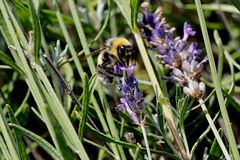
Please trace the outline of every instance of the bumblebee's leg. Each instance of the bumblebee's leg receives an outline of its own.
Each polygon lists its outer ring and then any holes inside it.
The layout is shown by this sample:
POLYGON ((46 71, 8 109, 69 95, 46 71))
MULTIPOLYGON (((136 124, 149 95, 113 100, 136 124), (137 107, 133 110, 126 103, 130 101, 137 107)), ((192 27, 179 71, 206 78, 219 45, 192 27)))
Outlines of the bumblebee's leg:
POLYGON ((100 79, 101 80, 106 83, 112 83, 115 75, 114 76, 114 72, 109 68, 107 68, 102 65, 98 65, 97 68, 97 72, 100 79))
POLYGON ((111 75, 120 77, 121 76, 123 75, 119 74, 118 74, 114 72, 114 67, 115 63, 112 63, 109 61, 106 62, 102 64, 100 64, 97 66, 97 70, 99 70, 99 69, 104 71, 102 72, 106 72, 111 75))

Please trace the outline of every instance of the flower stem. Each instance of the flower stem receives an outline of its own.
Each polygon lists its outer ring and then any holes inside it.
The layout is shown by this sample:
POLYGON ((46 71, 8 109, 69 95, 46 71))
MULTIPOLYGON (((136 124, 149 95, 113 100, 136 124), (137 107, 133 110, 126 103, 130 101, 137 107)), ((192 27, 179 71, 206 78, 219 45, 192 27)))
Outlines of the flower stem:
POLYGON ((142 120, 140 124, 142 131, 143 135, 146 148, 148 157, 148 160, 152 160, 150 151, 148 142, 145 127, 144 129, 145 121, 145 117, 143 121, 142 120))
MULTIPOLYGON (((136 41, 137 44, 145 66, 147 71, 154 90, 156 94, 157 99, 165 99, 165 96, 161 89, 159 85, 152 66, 150 60, 149 60, 147 52, 142 39, 139 32, 134 32, 134 34, 136 41)), ((169 101, 164 100, 160 100, 160 103, 162 107, 165 119, 166 119, 168 125, 174 139, 177 143, 178 150, 181 154, 184 160, 185 159, 189 159, 180 137, 177 132, 177 129, 173 119, 173 116, 170 103, 169 102, 169 101)))
POLYGON ((229 160, 231 159, 229 154, 219 134, 216 127, 215 126, 213 121, 209 114, 209 113, 206 106, 205 105, 202 99, 199 99, 199 103, 201 104, 201 107, 203 111, 205 114, 205 116, 211 128, 218 143, 226 159, 229 160))
POLYGON ((203 12, 202 7, 200 0, 195 0, 195 2, 199 19, 200 24, 204 41, 205 45, 209 60, 210 67, 212 75, 212 77, 216 91, 218 101, 221 112, 223 118, 229 143, 229 148, 231 149, 233 157, 233 159, 240 159, 239 153, 238 150, 237 145, 233 132, 231 125, 231 124, 227 111, 225 104, 220 82, 218 78, 217 72, 214 59, 212 50, 209 37, 208 35, 207 28, 203 12))

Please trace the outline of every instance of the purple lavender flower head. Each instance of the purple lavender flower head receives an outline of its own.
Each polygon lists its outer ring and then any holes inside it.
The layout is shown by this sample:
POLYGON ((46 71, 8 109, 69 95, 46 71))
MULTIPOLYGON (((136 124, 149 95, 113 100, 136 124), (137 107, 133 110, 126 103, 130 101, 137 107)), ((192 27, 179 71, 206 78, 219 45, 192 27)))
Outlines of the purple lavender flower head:
POLYGON ((183 26, 183 34, 182 38, 178 36, 174 36, 175 28, 171 28, 166 24, 165 20, 162 16, 161 8, 159 8, 153 13, 149 11, 148 6, 145 1, 142 6, 143 10, 143 15, 142 19, 138 22, 140 30, 143 36, 149 43, 151 47, 157 50, 157 57, 161 63, 172 71, 170 77, 165 77, 163 78, 177 84, 183 87, 184 93, 191 96, 195 99, 199 99, 204 95, 205 91, 205 84, 200 81, 201 74, 203 70, 203 64, 207 62, 208 58, 206 57, 202 60, 202 50, 197 48, 198 44, 195 42, 189 43, 189 37, 194 35, 197 33, 192 29, 191 25, 185 22, 183 26))
POLYGON ((146 38, 149 43, 152 47, 157 49, 158 53, 158 58, 162 64, 169 68, 176 67, 180 67, 184 58, 185 58, 187 54, 185 50, 189 47, 187 41, 190 36, 194 36, 196 32, 194 31, 190 25, 186 22, 185 21, 183 29, 184 33, 184 34, 182 38, 178 37, 174 37, 175 28, 170 28, 168 24, 165 22, 165 18, 162 17, 162 12, 160 7, 153 13, 149 11, 148 6, 145 2, 142 6, 143 10, 142 15, 143 13, 142 19, 138 22, 140 30, 144 38, 146 38))
POLYGON ((117 68, 126 73, 126 76, 120 78, 118 86, 118 90, 121 92, 122 96, 121 100, 120 98, 121 104, 119 104, 117 108, 120 110, 123 110, 127 111, 130 116, 134 122, 134 123, 139 124, 140 124, 140 120, 139 115, 142 111, 144 106, 143 99, 143 94, 138 88, 138 84, 137 80, 134 76, 133 73, 135 66, 136 65, 131 65, 133 66, 118 66, 117 68))

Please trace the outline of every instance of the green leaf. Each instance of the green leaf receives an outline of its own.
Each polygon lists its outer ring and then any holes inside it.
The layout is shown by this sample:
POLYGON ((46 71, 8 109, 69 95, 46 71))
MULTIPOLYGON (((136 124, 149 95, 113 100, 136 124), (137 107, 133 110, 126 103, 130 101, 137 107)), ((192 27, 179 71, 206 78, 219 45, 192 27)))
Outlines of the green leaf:
MULTIPOLYGON (((41 19, 47 20, 53 23, 58 23, 58 20, 56 16, 56 11, 52 10, 43 9, 40 11, 40 15, 41 19)), ((64 24, 70 25, 74 25, 74 22, 72 18, 63 14, 61 14, 62 17, 64 22, 66 23, 64 24)))
POLYGON ((203 38, 206 50, 208 56, 209 64, 211 72, 212 80, 213 80, 217 95, 218 102, 225 127, 226 131, 226 136, 227 134, 229 144, 229 148, 231 151, 234 160, 235 159, 240 159, 240 158, 236 141, 234 137, 233 131, 231 125, 228 125, 231 123, 227 112, 226 107, 224 100, 223 94, 221 86, 217 72, 215 64, 216 64, 214 58, 212 49, 208 32, 204 15, 201 4, 200 0, 195 0, 195 2, 199 19, 200 24, 203 38))
MULTIPOLYGON (((208 160, 211 160, 220 159, 220 158, 222 154, 221 148, 220 147, 216 140, 216 137, 213 142, 209 153, 209 157, 208 160)), ((223 130, 219 129, 220 136, 222 136, 222 131, 223 130)))
POLYGON ((231 0, 231 1, 236 8, 240 11, 240 0, 231 0))
MULTIPOLYGON (((15 129, 11 130, 13 131, 13 134, 15 138, 17 149, 18 152, 21 160, 27 160, 26 148, 23 140, 23 137, 19 131, 15 129)), ((6 105, 7 109, 8 107, 8 112, 10 119, 10 120, 12 123, 16 123, 17 125, 17 121, 11 108, 9 105, 6 105)))
POLYGON ((130 5, 128 0, 114 0, 118 7, 121 11, 122 14, 126 20, 129 26, 132 30, 131 19, 131 10, 130 5))
POLYGON ((21 1, 17 0, 10 0, 13 5, 18 8, 26 12, 27 13, 28 13, 28 9, 25 3, 21 1))
POLYGON ((130 1, 131 11, 131 21, 133 28, 133 29, 136 33, 138 29, 137 25, 137 21, 138 13, 140 5, 140 0, 132 0, 130 1))
POLYGON ((235 99, 229 94, 225 91, 223 91, 228 101, 228 103, 230 103, 240 114, 240 102, 235 99))
POLYGON ((82 114, 83 112, 82 118, 80 124, 79 131, 79 135, 81 142, 83 139, 86 123, 88 113, 89 105, 89 101, 90 97, 89 92, 89 79, 87 75, 88 74, 84 74, 83 90, 83 109, 82 114))
POLYGON ((8 151, 7 146, 4 141, 2 136, 0 134, 0 145, 1 147, 0 148, 4 158, 7 160, 11 160, 12 159, 10 155, 9 150, 8 151))
POLYGON ((17 66, 15 62, 10 59, 4 52, 0 51, 0 60, 4 63, 9 66, 16 71, 21 74, 25 73, 20 69, 21 68, 17 66))
POLYGON ((117 112, 120 117, 121 115, 122 119, 123 117, 125 121, 129 123, 132 123, 133 122, 129 115, 130 114, 128 114, 125 112, 119 111, 121 110, 116 109, 117 112))
POLYGON ((3 137, 6 144, 8 150, 11 156, 11 158, 12 160, 16 160, 20 159, 19 155, 18 154, 16 146, 16 142, 15 141, 12 133, 7 121, 7 119, 4 114, 2 107, 1 105, 0 107, 0 124, 1 134, 3 137))
POLYGON ((184 98, 179 100, 178 103, 178 109, 180 116, 180 123, 182 127, 184 127, 184 123, 185 117, 188 107, 189 97, 187 96, 185 97, 184 98))
MULTIPOLYGON (((135 144, 130 143, 118 140, 117 140, 114 138, 108 136, 98 131, 97 131, 88 125, 87 126, 88 130, 98 139, 100 139, 106 142, 116 143, 117 144, 121 145, 126 148, 138 148, 139 146, 135 144)), ((151 149, 151 153, 159 154, 163 156, 168 157, 175 159, 180 159, 176 156, 168 153, 167 152, 159 151, 151 149)), ((140 150, 146 152, 146 148, 140 147, 140 150)))
POLYGON ((155 120, 154 114, 152 114, 153 112, 150 107, 150 106, 145 104, 144 110, 144 114, 147 115, 147 116, 149 119, 148 125, 151 125, 157 129, 160 130, 159 126, 155 120))
POLYGON ((100 132, 95 130, 95 129, 88 125, 87 126, 88 129, 96 138, 105 142, 115 143, 123 146, 127 148, 134 148, 138 147, 134 144, 128 143, 123 141, 117 140, 116 139, 106 135, 100 132))
POLYGON ((97 82, 97 74, 96 73, 92 75, 89 81, 89 95, 91 96, 96 88, 98 80, 97 82))
POLYGON ((182 90, 180 86, 179 85, 175 85, 175 91, 176 89, 175 94, 176 92, 175 97, 175 103, 177 104, 179 101, 183 96, 182 90))
POLYGON ((56 160, 63 159, 54 147, 41 137, 34 133, 16 124, 11 123, 10 125, 9 123, 10 126, 15 128, 22 132, 27 136, 34 141, 46 151, 52 158, 56 160))
POLYGON ((158 102, 157 105, 157 116, 158 114, 157 118, 158 117, 157 121, 158 120, 159 128, 160 130, 159 131, 163 136, 164 131, 164 127, 165 121, 163 113, 163 109, 162 108, 161 103, 158 102))
POLYGON ((39 59, 39 52, 41 45, 41 31, 39 17, 38 17, 34 7, 33 1, 32 0, 28 0, 28 4, 31 11, 33 22, 34 38, 34 50, 35 58, 35 62, 38 63, 39 59))
MULTIPOLYGON (((54 106, 55 102, 56 103, 57 100, 52 99, 57 95, 49 94, 47 92, 41 85, 43 94, 46 96, 46 99, 49 104, 44 106, 45 112, 46 113, 42 113, 42 115, 44 119, 45 124, 50 123, 51 123, 51 128, 47 129, 52 132, 50 134, 55 146, 56 146, 57 150, 61 155, 63 158, 64 159, 73 159, 73 155, 71 150, 69 146, 70 145, 68 142, 67 138, 65 137, 65 133, 61 126, 61 123, 57 121, 56 116, 55 118, 54 113, 55 111, 56 113, 56 108, 53 112, 49 106, 54 106), (44 118, 44 117, 48 117, 49 118, 44 118), (44 115, 45 114, 47 115, 44 115)), ((50 90, 50 85, 48 87, 50 90)), ((45 81, 46 83, 46 79, 44 79, 45 81)), ((40 75, 39 77, 41 77, 40 75)), ((61 106, 60 104, 59 106, 61 106)))

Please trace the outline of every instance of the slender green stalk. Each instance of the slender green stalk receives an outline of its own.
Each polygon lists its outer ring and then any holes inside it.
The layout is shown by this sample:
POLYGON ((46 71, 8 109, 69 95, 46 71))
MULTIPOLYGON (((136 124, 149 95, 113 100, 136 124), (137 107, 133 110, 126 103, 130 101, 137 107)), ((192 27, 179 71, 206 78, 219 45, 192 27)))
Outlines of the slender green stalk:
POLYGON ((75 50, 69 34, 63 20, 61 13, 57 4, 56 0, 53 0, 56 11, 56 15, 62 31, 65 39, 68 45, 71 55, 72 56, 78 72, 82 80, 84 79, 83 75, 84 71, 79 60, 77 56, 77 54, 76 50, 75 50))
POLYGON ((6 65, 0 65, 0 69, 12 69, 10 66, 6 65))
MULTIPOLYGON (((12 37, 13 44, 15 47, 19 57, 18 61, 20 61, 19 64, 22 64, 22 69, 23 69, 27 79, 27 83, 36 102, 42 115, 51 134, 51 128, 53 128, 51 120, 47 121, 48 117, 47 111, 46 111, 44 107, 46 104, 44 101, 44 96, 41 91, 38 85, 38 81, 35 76, 37 75, 32 71, 25 57, 21 46, 16 34, 12 34, 11 39, 12 37)), ((76 151, 80 158, 84 159, 88 159, 87 153, 86 152, 78 138, 76 133, 67 116, 67 119, 64 119, 64 123, 59 123, 63 129, 66 134, 66 136, 73 145, 76 150, 76 151)), ((7 26, 7 29, 9 33, 15 33, 14 27, 13 26, 7 13, 3 0, 0 0, 0 8, 3 15, 4 20, 7 26)), ((59 109, 58 111, 60 112, 53 112, 57 120, 60 121, 62 120, 62 115, 66 114, 66 113, 62 108, 61 112, 59 109)), ((58 109, 62 107, 57 106, 58 109)), ((53 108, 50 109, 54 110, 53 108)))
MULTIPOLYGON (((147 55, 147 52, 142 39, 139 33, 140 32, 134 32, 134 35, 141 55, 146 69, 149 76, 150 80, 151 81, 157 97, 157 99, 163 99, 165 98, 163 93, 159 85, 153 69, 153 68, 147 55)), ((175 140, 179 151, 184 159, 189 159, 187 155, 186 151, 183 145, 180 137, 177 132, 176 126, 174 122, 172 112, 170 108, 171 108, 169 101, 165 100, 161 101, 160 102, 160 103, 162 107, 164 115, 168 124, 170 130, 175 140)))
POLYGON ((17 124, 11 123, 9 125, 14 128, 22 132, 23 134, 27 136, 34 141, 40 146, 55 160, 64 160, 56 149, 50 144, 40 136, 39 136, 32 132, 17 124))
POLYGON ((226 159, 229 160, 231 159, 229 154, 219 134, 217 128, 216 128, 212 119, 211 116, 210 116, 206 106, 205 105, 205 104, 202 99, 199 99, 199 104, 200 102, 201 106, 202 109, 205 114, 205 116, 211 128, 218 143, 226 159))
POLYGON ((41 67, 37 66, 35 66, 37 72, 45 87, 47 91, 46 93, 45 91, 45 95, 49 94, 47 99, 53 112, 56 118, 66 134, 67 134, 70 139, 69 140, 73 146, 75 150, 80 156, 81 158, 83 155, 84 159, 88 159, 88 157, 86 153, 84 153, 85 151, 82 144, 78 138, 77 134, 71 124, 67 115, 62 106, 49 81, 46 76, 41 67))
POLYGON ((230 147, 233 155, 233 158, 236 160, 240 159, 236 142, 234 136, 233 132, 229 118, 224 101, 224 99, 223 94, 221 89, 221 85, 219 81, 217 73, 214 59, 213 55, 209 38, 203 12, 200 0, 195 0, 195 2, 200 23, 204 41, 205 45, 209 60, 210 67, 214 84, 215 86, 217 97, 219 104, 224 123, 226 129, 226 133, 228 138, 230 147))
POLYGON ((20 159, 19 158, 18 153, 15 147, 16 145, 14 141, 14 139, 12 133, 9 131, 11 131, 7 123, 7 121, 4 116, 3 113, 2 107, 0 107, 0 121, 1 131, 6 144, 9 152, 11 153, 11 159, 16 160, 20 159))
POLYGON ((141 146, 138 144, 137 149, 136 147, 135 153, 133 158, 134 160, 138 160, 138 158, 141 146))
MULTIPOLYGON (((56 6, 56 12, 57 18, 60 25, 62 31, 64 35, 64 37, 68 45, 71 55, 72 56, 78 72, 82 81, 83 81, 84 78, 83 75, 84 72, 81 64, 77 56, 77 54, 76 50, 75 50, 69 34, 67 30, 66 25, 65 25, 61 14, 57 5, 56 5, 56 1, 54 1, 56 6)), ((105 120, 101 110, 94 96, 92 96, 91 99, 92 102, 95 107, 96 112, 101 123, 105 132, 108 133, 110 132, 108 128, 108 126, 105 120)))
POLYGON ((224 50, 222 42, 218 33, 215 29, 214 31, 214 38, 216 43, 218 47, 218 68, 217 68, 219 80, 222 80, 223 64, 224 60, 224 50))
POLYGON ((145 121, 145 117, 144 119, 141 123, 140 125, 144 139, 145 144, 147 152, 148 158, 148 160, 152 160, 152 159, 149 146, 147 138, 146 131, 144 126, 145 124, 144 125, 145 121))
POLYGON ((115 157, 115 155, 106 148, 106 147, 93 142, 85 138, 84 137, 83 141, 98 148, 102 150, 103 150, 110 155, 115 159, 117 159, 117 157, 115 157))
POLYGON ((181 129, 182 136, 184 145, 186 149, 187 155, 190 156, 189 149, 189 147, 186 134, 184 128, 185 127, 180 127, 181 129))
POLYGON ((24 47, 25 50, 28 50, 28 45, 27 40, 22 31, 21 28, 20 28, 18 23, 12 11, 7 3, 7 2, 8 1, 4 0, 6 5, 5 6, 8 12, 9 16, 11 19, 12 23, 15 28, 17 33, 18 33, 19 39, 21 39, 21 42, 24 47))
POLYGON ((2 136, 1 134, 0 136, 0 144, 1 148, 0 148, 4 158, 7 160, 11 160, 12 159, 8 149, 7 150, 7 145, 6 145, 2 136))
MULTIPOLYGON (((192 159, 194 152, 196 149, 198 145, 206 136, 211 129, 211 128, 209 125, 207 128, 201 135, 197 140, 192 147, 191 151, 190 152, 190 158, 192 159)), ((219 116, 219 111, 215 116, 213 120, 213 123, 219 116)))
MULTIPOLYGON (((76 6, 73 0, 68 0, 70 9, 75 23, 78 34, 79 37, 84 51, 86 56, 87 55, 90 54, 90 50, 88 46, 87 40, 79 17, 78 14, 76 6)), ((120 140, 118 132, 114 123, 114 121, 108 104, 105 96, 101 85, 97 86, 99 95, 101 98, 103 106, 105 107, 106 117, 112 136, 116 138, 118 140, 120 140)), ((91 72, 93 75, 96 71, 95 65, 93 61, 92 57, 88 57, 87 60, 91 72)), ((121 146, 118 146, 119 152, 121 155, 121 159, 126 159, 123 149, 121 146)), ((115 146, 116 145, 112 146, 115 147, 115 146)), ((117 153, 116 151, 115 153, 117 153)))

